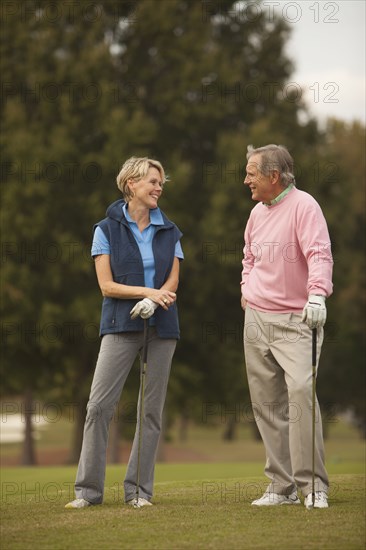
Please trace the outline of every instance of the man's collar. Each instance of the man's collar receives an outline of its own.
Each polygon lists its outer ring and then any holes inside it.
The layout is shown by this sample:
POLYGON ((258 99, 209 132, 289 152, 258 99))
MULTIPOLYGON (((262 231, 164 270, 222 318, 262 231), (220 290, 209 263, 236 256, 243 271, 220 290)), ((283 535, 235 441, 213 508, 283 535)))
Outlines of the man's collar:
POLYGON ((268 207, 272 206, 278 203, 294 188, 294 184, 292 183, 282 191, 277 197, 270 201, 270 203, 265 203, 263 202, 264 205, 268 207))

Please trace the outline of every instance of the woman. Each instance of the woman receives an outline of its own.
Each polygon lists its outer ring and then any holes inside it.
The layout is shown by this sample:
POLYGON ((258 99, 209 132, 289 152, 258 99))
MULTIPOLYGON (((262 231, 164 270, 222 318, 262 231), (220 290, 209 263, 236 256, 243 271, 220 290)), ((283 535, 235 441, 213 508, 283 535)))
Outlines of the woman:
POLYGON ((117 185, 124 198, 113 203, 107 210, 107 217, 95 226, 92 249, 99 286, 104 297, 100 324, 101 346, 92 384, 87 410, 82 448, 75 485, 76 499, 65 506, 74 509, 102 503, 103 497, 106 461, 106 453, 109 425, 126 380, 137 354, 141 353, 143 342, 143 319, 149 319, 148 364, 145 384, 144 407, 140 460, 139 487, 136 491, 137 466, 137 452, 139 435, 137 426, 124 484, 125 501, 139 507, 152 504, 153 485, 155 461, 161 428, 162 414, 172 359, 179 336, 179 328, 176 304, 176 293, 179 277, 179 262, 184 257, 180 244, 181 232, 157 206, 166 180, 163 166, 156 160, 132 157, 125 162, 117 178, 117 185), (136 492, 140 497, 135 504, 136 492))

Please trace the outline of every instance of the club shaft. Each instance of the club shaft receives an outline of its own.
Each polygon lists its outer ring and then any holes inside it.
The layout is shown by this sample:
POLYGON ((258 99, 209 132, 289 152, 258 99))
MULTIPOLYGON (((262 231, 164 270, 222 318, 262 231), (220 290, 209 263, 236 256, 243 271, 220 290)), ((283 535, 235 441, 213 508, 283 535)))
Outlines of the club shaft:
POLYGON ((315 431, 316 409, 316 374, 317 352, 317 330, 315 327, 312 331, 312 503, 314 507, 315 501, 315 431))
POLYGON ((137 458, 136 488, 136 503, 138 503, 140 486, 140 470, 141 454, 142 436, 143 426, 144 404, 145 381, 147 366, 148 338, 148 321, 146 318, 144 321, 144 327, 143 344, 142 355, 141 359, 142 365, 140 373, 140 386, 139 409, 139 426, 137 458))

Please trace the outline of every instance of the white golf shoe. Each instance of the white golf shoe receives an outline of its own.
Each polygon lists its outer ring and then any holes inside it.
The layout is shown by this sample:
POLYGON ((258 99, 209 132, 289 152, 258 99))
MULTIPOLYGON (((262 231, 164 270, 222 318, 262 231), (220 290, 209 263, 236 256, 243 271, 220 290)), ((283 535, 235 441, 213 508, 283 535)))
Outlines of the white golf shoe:
POLYGON ((300 501, 298 497, 296 491, 290 495, 283 495, 271 492, 266 492, 260 499, 254 500, 251 504, 255 506, 264 506, 285 505, 300 504, 300 501))
POLYGON ((306 497, 304 501, 304 504, 307 509, 318 508, 328 508, 328 497, 326 492, 322 491, 316 491, 315 494, 315 498, 314 507, 313 504, 312 497, 312 493, 309 493, 306 497))
POLYGON ((91 504, 91 503, 81 498, 82 499, 76 499, 73 501, 72 501, 65 505, 65 508, 68 509, 77 509, 84 508, 92 505, 91 504))
POLYGON ((145 498, 139 497, 138 499, 134 498, 134 499, 128 501, 127 504, 132 506, 136 508, 140 508, 144 506, 152 506, 153 504, 145 498))

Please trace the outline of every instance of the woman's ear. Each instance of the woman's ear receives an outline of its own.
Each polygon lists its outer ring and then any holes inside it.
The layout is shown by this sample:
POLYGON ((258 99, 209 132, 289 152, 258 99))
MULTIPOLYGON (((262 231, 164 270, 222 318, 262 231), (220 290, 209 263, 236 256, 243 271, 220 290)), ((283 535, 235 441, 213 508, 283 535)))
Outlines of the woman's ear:
POLYGON ((134 187, 134 180, 131 178, 127 180, 127 184, 130 191, 132 192, 134 187))

